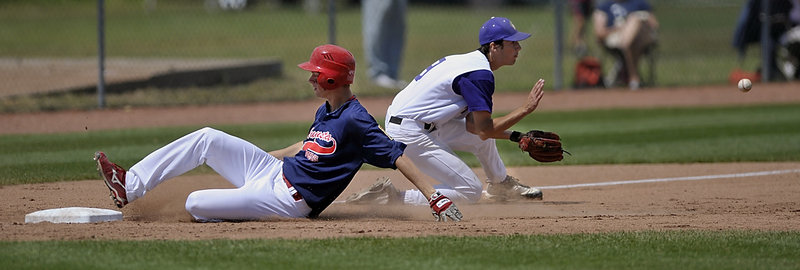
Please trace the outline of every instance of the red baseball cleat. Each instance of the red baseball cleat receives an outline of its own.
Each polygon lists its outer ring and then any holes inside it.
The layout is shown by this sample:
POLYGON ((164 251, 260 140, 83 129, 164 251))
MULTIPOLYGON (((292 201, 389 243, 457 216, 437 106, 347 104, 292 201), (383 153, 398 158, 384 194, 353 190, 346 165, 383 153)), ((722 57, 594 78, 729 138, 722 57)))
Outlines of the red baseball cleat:
POLYGON ((121 208, 128 203, 125 186, 125 179, 126 171, 116 164, 109 161, 106 155, 103 152, 99 151, 95 153, 94 159, 97 163, 97 169, 101 177, 103 178, 106 185, 110 191, 110 197, 115 203, 117 207, 121 208))

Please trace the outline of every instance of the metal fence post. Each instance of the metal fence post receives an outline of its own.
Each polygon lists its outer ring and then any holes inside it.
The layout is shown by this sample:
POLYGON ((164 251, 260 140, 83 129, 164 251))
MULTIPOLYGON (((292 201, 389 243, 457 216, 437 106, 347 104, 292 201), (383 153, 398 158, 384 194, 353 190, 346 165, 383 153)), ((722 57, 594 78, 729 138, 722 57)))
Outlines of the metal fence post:
POLYGON ((554 70, 554 85, 553 83, 554 90, 559 90, 563 87, 562 82, 563 84, 563 64, 563 28, 563 9, 564 1, 560 0, 553 0, 555 7, 555 32, 554 45, 555 49, 554 70))
POLYGON ((332 44, 336 44, 336 28, 335 21, 336 13, 335 15, 336 9, 336 1, 334 0, 328 0, 329 5, 328 6, 329 29, 329 43, 332 44))
POLYGON ((761 26, 761 43, 762 73, 761 82, 769 82, 771 78, 772 70, 773 47, 773 43, 770 37, 770 33, 772 20, 771 15, 771 8, 770 3, 773 1, 763 0, 761 3, 761 12, 760 16, 761 26))
POLYGON ((98 20, 98 81, 97 85, 98 97, 98 107, 101 109, 105 107, 105 82, 104 73, 105 67, 104 62, 105 58, 104 37, 104 0, 97 0, 98 20))

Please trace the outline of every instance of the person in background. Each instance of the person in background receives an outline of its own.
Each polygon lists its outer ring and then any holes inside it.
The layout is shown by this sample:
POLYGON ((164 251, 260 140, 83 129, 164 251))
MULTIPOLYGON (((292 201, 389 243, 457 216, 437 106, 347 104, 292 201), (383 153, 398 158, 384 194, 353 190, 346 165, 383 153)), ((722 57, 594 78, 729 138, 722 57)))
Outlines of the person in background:
POLYGON ((381 87, 393 89, 402 89, 407 83, 399 79, 399 74, 405 42, 407 0, 362 0, 362 16, 363 44, 368 65, 367 74, 372 82, 381 87))
POLYGON ((651 5, 644 0, 613 0, 600 3, 593 14, 594 34, 600 44, 604 47, 611 50, 620 50, 628 85, 631 90, 639 89, 641 79, 638 70, 639 59, 646 49, 657 42, 657 31, 659 27, 659 23, 653 14, 651 5))
MULTIPOLYGON (((748 47, 753 44, 763 45, 761 33, 763 18, 767 18, 769 32, 767 36, 771 41, 766 45, 772 53, 767 59, 767 65, 770 69, 769 78, 765 77, 764 71, 759 67, 756 72, 752 73, 738 69, 731 73, 730 80, 735 83, 742 78, 757 80, 765 79, 771 81, 800 78, 798 70, 800 66, 800 27, 800 0, 769 0, 769 16, 763 17, 762 0, 749 0, 742 7, 734 32, 732 46, 738 50, 739 66, 743 64, 748 47)), ((764 66, 763 62, 758 66, 764 66)))
POLYGON ((587 19, 591 16, 594 9, 594 5, 593 0, 570 0, 569 2, 572 13, 572 17, 573 21, 571 33, 571 41, 575 55, 579 57, 585 56, 588 52, 588 47, 584 38, 587 26, 587 19))

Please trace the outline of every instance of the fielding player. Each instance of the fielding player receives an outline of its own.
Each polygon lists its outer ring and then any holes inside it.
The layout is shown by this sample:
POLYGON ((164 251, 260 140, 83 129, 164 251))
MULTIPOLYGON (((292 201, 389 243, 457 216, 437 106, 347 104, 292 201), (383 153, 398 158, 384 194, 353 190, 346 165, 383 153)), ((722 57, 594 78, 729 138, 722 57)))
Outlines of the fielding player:
POLYGON ((188 196, 185 208, 197 221, 250 220, 271 217, 316 217, 342 193, 364 162, 383 168, 397 168, 418 188, 430 198, 430 206, 437 220, 460 220, 462 215, 452 202, 421 178, 423 174, 403 155, 406 145, 389 138, 351 92, 350 85, 353 81, 355 69, 355 58, 346 49, 333 45, 321 45, 313 51, 309 61, 297 66, 312 73, 309 79, 316 96, 326 99, 325 103, 317 109, 314 121, 305 139, 286 148, 268 153, 251 143, 211 128, 204 128, 182 137, 151 153, 127 171, 110 161, 102 151, 95 154, 98 170, 111 192, 111 197, 120 208, 141 197, 164 181, 182 174, 205 163, 234 185, 236 189, 214 189, 195 191, 188 196))
MULTIPOLYGON (((505 166, 498 153, 494 139, 511 139, 519 142, 520 133, 509 131, 510 127, 535 110, 543 94, 542 89, 544 81, 540 79, 532 89, 524 105, 502 117, 492 119, 492 98, 495 88, 493 72, 503 66, 514 64, 521 48, 519 42, 528 38, 530 34, 518 31, 508 18, 492 17, 479 30, 479 49, 468 53, 443 57, 421 72, 408 86, 398 93, 387 110, 386 119, 386 131, 394 139, 407 145, 405 153, 420 170, 441 183, 436 189, 456 201, 476 202, 482 197, 482 182, 470 168, 453 151, 471 152, 475 155, 486 172, 488 185, 486 196, 492 199, 542 199, 542 191, 520 184, 517 179, 507 174, 505 166)), ((368 203, 372 202, 418 204, 426 203, 425 195, 415 190, 398 191, 387 177, 379 180, 369 188, 348 197, 347 203, 368 203)))

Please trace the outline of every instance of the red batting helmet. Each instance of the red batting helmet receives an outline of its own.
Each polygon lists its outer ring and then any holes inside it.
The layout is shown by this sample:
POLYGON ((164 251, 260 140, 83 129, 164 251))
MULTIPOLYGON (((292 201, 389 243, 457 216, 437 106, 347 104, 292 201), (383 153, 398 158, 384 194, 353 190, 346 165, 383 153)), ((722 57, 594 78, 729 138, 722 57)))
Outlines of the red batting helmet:
POLYGON ((313 72, 319 72, 320 74, 317 81, 322 88, 328 90, 334 89, 343 85, 353 84, 355 69, 355 59, 349 51, 341 47, 331 44, 327 44, 316 47, 312 53, 309 61, 297 65, 302 69, 313 72))

